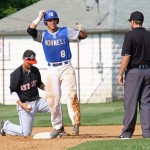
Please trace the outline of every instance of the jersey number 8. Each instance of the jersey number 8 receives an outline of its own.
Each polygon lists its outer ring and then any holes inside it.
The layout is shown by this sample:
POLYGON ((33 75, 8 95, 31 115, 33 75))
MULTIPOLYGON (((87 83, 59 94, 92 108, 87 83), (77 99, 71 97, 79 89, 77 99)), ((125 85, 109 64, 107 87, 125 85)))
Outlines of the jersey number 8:
POLYGON ((63 50, 61 50, 60 54, 63 59, 65 56, 65 51, 63 50))

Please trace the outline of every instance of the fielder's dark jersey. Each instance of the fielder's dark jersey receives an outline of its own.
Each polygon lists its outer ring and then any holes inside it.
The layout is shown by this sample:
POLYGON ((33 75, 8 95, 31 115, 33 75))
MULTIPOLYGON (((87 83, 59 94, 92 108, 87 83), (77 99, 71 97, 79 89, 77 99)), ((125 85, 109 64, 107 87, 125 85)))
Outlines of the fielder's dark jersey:
POLYGON ((122 50, 122 56, 126 55, 130 55, 131 57, 129 64, 129 66, 139 65, 146 64, 150 64, 150 32, 145 29, 146 28, 141 27, 139 28, 135 28, 131 31, 127 32, 124 39, 124 42, 122 50))
POLYGON ((10 78, 10 89, 11 93, 14 92, 16 92, 18 95, 21 101, 21 102, 32 101, 33 101, 39 98, 39 96, 38 87, 42 84, 44 83, 41 80, 41 76, 38 68, 34 66, 31 67, 31 71, 28 73, 23 70, 22 66, 21 66, 19 67, 15 70, 15 71, 11 73, 10 78))

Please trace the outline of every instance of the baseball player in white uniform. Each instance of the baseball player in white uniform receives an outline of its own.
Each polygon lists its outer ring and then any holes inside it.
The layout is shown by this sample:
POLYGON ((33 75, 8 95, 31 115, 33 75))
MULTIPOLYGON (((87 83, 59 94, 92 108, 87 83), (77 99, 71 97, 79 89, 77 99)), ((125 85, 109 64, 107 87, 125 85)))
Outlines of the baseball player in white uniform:
POLYGON ((50 108, 51 114, 51 118, 52 126, 53 126, 55 130, 54 131, 50 133, 51 138, 53 138, 57 137, 60 133, 64 131, 64 127, 62 117, 62 111, 60 103, 61 95, 61 85, 64 84, 66 89, 65 94, 66 92, 67 100, 68 112, 73 125, 72 133, 76 135, 80 134, 79 133, 80 117, 80 110, 79 101, 77 97, 77 91, 76 82, 75 71, 71 63, 71 58, 72 56, 69 45, 70 41, 76 41, 84 39, 88 36, 86 32, 83 28, 81 24, 77 24, 77 29, 79 30, 75 30, 71 28, 65 27, 58 27, 57 25, 59 22, 59 18, 57 13, 53 10, 48 10, 47 12, 41 11, 39 11, 39 15, 29 26, 27 30, 28 33, 32 36, 35 41, 43 43, 42 44, 48 66, 47 72, 46 87, 46 95, 48 103, 50 108), (44 23, 47 27, 49 29, 45 30, 37 30, 36 28, 39 23, 44 17, 44 23))

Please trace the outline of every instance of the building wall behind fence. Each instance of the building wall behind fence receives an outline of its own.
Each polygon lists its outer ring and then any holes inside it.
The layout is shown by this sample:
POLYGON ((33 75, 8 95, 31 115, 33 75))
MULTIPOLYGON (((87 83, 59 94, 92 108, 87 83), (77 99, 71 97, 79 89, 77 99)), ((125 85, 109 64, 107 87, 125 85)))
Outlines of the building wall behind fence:
MULTIPOLYGON (((122 44, 123 34, 118 35, 118 34, 114 35, 108 34, 89 34, 87 39, 80 42, 78 47, 78 43, 71 43, 72 59, 72 63, 75 69, 78 89, 78 94, 81 103, 93 103, 108 102, 118 98, 122 98, 123 93, 123 89, 116 84, 117 78, 118 68, 120 60, 120 53, 122 44), (78 61, 78 55, 80 56, 78 61)), ((42 47, 40 43, 34 41, 28 36, 5 36, 4 39, 4 71, 4 85, 0 84, 0 103, 3 103, 3 86, 4 88, 4 98, 5 104, 16 104, 12 100, 10 94, 9 88, 10 80, 10 73, 16 69, 16 68, 22 64, 22 57, 24 50, 30 49, 35 50, 38 63, 36 65, 40 70, 42 77, 42 79, 45 83, 45 78, 47 65, 42 47)), ((2 51, 0 51, 0 81, 2 84, 3 78, 2 73, 3 69, 2 64, 2 51)), ((62 84, 63 94, 61 101, 62 103, 66 103, 64 86, 62 84)), ((45 97, 45 92, 39 90, 41 96, 45 97)), ((0 47, 2 50, 2 45, 0 47)))
POLYGON ((118 99, 123 99, 124 91, 124 86, 119 86, 117 82, 119 69, 121 61, 121 52, 122 48, 123 40, 124 35, 122 34, 113 34, 112 37, 112 61, 113 59, 112 64, 113 67, 112 72, 112 86, 113 92, 112 96, 114 97, 111 97, 115 100, 118 99))

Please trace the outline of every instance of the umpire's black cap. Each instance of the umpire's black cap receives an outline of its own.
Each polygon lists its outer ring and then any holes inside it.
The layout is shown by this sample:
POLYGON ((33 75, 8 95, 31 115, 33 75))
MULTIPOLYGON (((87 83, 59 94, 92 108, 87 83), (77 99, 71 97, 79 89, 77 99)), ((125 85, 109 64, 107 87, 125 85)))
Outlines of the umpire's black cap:
POLYGON ((36 64, 37 62, 35 56, 36 58, 36 54, 31 50, 26 50, 23 55, 23 60, 27 62, 28 63, 32 64, 36 64))
POLYGON ((132 12, 130 16, 130 19, 128 21, 134 20, 143 22, 144 20, 144 16, 141 12, 137 11, 133 12, 132 12))

